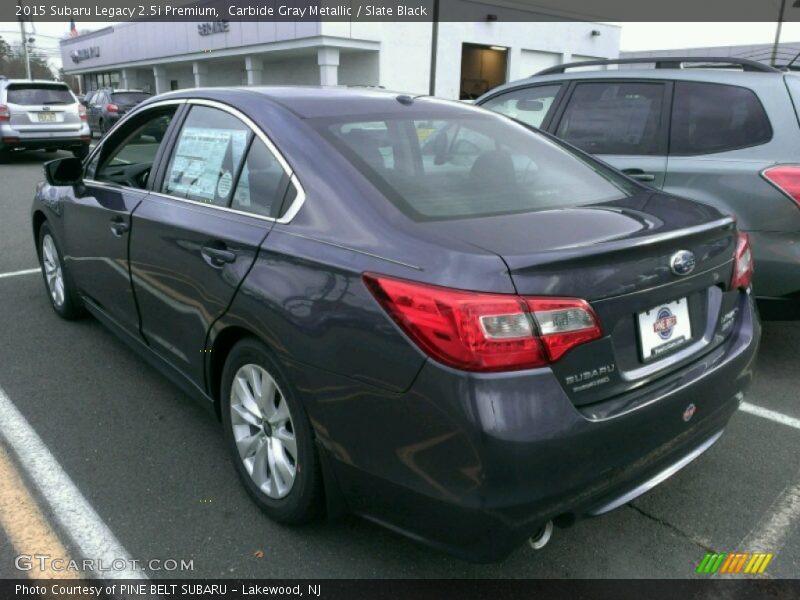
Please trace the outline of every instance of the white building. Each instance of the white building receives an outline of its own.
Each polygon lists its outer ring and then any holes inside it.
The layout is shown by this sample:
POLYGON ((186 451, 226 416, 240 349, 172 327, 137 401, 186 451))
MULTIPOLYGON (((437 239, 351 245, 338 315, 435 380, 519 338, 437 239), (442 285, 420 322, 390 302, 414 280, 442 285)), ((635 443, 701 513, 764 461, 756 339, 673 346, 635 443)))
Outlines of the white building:
POLYGON ((156 93, 186 87, 273 84, 368 85, 416 93, 429 93, 448 98, 473 98, 503 82, 525 77, 545 67, 574 60, 618 57, 620 29, 611 25, 588 22, 536 22, 537 15, 531 13, 531 22, 503 22, 504 7, 488 5, 484 21, 428 23, 394 22, 243 22, 239 21, 193 22, 128 22, 60 42, 65 74, 75 76, 75 87, 84 91, 107 86, 144 89, 156 93))

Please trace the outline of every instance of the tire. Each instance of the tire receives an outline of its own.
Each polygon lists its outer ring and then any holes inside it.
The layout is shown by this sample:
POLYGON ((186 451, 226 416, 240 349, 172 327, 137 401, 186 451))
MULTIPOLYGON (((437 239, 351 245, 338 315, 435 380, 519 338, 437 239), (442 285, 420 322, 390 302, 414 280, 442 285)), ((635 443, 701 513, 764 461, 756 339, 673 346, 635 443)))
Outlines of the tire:
POLYGON ((101 119, 99 122, 99 136, 102 137, 107 131, 107 129, 105 125, 105 122, 101 119))
POLYGON ((0 164, 7 163, 9 162, 11 157, 11 153, 9 150, 5 149, 0 149, 0 164))
POLYGON ((265 514, 277 522, 288 524, 301 524, 321 516, 323 503, 323 484, 312 430, 309 421, 294 389, 265 345, 253 338, 245 338, 234 346, 228 356, 222 373, 221 410, 225 436, 238 474, 248 493, 265 514), (275 395, 267 394, 270 383, 274 384, 275 395), (236 440, 243 449, 241 454, 236 440))
POLYGON ((81 160, 85 159, 88 156, 90 149, 88 145, 84 145, 79 147, 72 150, 73 155, 77 158, 81 160))
POLYGON ((46 221, 40 228, 38 238, 38 245, 39 259, 47 294, 54 311, 61 317, 67 320, 77 319, 86 313, 71 281, 69 274, 64 266, 61 251, 46 221))

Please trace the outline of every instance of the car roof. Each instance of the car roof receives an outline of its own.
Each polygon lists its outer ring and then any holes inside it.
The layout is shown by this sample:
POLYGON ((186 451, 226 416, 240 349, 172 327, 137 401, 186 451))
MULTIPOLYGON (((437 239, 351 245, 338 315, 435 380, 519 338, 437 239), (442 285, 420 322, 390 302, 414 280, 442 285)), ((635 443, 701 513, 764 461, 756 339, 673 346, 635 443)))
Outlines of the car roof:
POLYGON ((170 98, 206 98, 224 101, 232 101, 237 94, 246 94, 251 98, 257 95, 272 101, 301 118, 331 117, 362 114, 398 113, 402 108, 409 110, 445 110, 452 114, 462 111, 474 112, 482 110, 457 101, 444 100, 425 95, 413 94, 374 88, 350 87, 296 86, 243 86, 224 88, 190 88, 159 95, 155 101, 170 98))
POLYGON ((492 89, 475 102, 479 102, 501 92, 533 84, 579 80, 618 79, 699 81, 713 83, 722 83, 747 87, 754 87, 761 84, 765 81, 773 81, 777 78, 783 78, 788 73, 780 72, 753 72, 721 68, 717 69, 709 68, 687 68, 679 69, 661 68, 657 69, 635 68, 622 68, 618 69, 595 69, 538 76, 534 74, 528 77, 510 82, 492 89))
POLYGON ((34 79, 8 79, 0 76, 0 82, 7 85, 16 84, 43 84, 58 85, 68 87, 66 83, 61 81, 50 80, 34 79))

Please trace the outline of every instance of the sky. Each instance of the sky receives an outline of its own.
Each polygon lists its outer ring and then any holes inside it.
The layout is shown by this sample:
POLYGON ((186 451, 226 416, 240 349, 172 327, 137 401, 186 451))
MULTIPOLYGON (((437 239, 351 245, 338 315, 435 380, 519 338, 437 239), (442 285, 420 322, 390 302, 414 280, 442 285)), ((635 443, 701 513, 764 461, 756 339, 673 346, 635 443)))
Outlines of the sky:
MULTIPOLYGON (((621 26, 621 51, 660 50, 679 48, 760 43, 772 43, 775 35, 775 23, 754 22, 740 23, 614 23, 621 26)), ((58 51, 58 40, 68 32, 69 26, 67 22, 61 23, 34 23, 36 31, 36 46, 51 59, 51 66, 57 68, 61 66, 58 51)), ((0 22, 0 36, 13 43, 19 41, 19 28, 17 22, 0 22)), ((781 38, 782 42, 800 42, 800 23, 784 23, 781 38)), ((97 23, 77 22, 78 28, 92 30, 106 26, 110 23, 97 23)))

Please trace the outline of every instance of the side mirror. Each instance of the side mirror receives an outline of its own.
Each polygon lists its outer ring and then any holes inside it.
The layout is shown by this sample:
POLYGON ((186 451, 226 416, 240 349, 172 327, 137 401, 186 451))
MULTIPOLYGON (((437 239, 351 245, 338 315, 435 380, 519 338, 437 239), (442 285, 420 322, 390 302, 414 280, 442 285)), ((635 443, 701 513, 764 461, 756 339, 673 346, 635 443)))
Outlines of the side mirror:
POLYGON ((517 101, 515 108, 520 111, 529 112, 538 112, 543 110, 544 106, 543 102, 533 99, 521 99, 517 101))
POLYGON ((85 107, 88 107, 89 105, 88 101, 84 98, 83 98, 79 100, 80 104, 81 104, 85 107))
POLYGON ((45 175, 48 184, 55 186, 72 186, 80 184, 83 179, 83 165, 80 159, 73 157, 66 157, 49 161, 44 164, 45 175))

